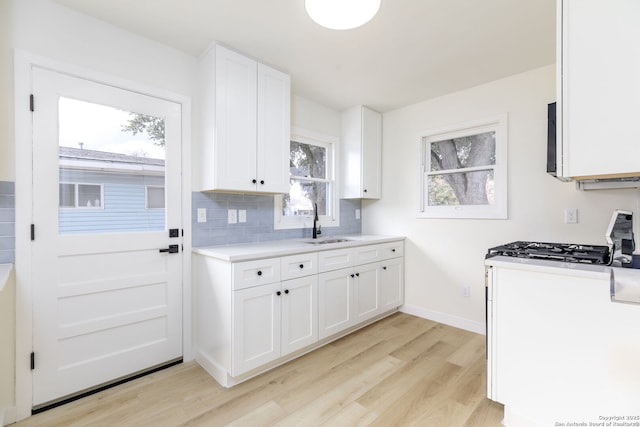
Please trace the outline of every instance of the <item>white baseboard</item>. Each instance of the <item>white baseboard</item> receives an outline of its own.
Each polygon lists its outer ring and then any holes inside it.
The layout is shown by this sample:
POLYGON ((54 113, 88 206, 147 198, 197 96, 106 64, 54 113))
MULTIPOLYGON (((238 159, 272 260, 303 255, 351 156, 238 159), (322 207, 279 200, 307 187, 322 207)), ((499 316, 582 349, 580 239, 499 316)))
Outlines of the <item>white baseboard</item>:
POLYGON ((486 334, 486 324, 483 322, 478 322, 456 316, 419 307, 406 304, 400 307, 399 311, 426 319, 434 321, 458 328, 484 335, 486 334))
POLYGON ((16 416, 16 408, 14 407, 10 407, 6 408, 0 409, 0 426, 5 426, 16 422, 17 421, 16 416))

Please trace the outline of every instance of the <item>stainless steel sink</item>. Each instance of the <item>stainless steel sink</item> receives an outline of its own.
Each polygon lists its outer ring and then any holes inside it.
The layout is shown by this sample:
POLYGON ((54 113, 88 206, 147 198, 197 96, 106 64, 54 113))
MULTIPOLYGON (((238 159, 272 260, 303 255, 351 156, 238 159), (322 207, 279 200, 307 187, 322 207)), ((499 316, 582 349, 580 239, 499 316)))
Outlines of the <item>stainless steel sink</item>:
POLYGON ((316 240, 306 241, 306 243, 313 244, 324 244, 339 243, 351 241, 349 239, 339 238, 334 238, 332 239, 328 239, 316 240))

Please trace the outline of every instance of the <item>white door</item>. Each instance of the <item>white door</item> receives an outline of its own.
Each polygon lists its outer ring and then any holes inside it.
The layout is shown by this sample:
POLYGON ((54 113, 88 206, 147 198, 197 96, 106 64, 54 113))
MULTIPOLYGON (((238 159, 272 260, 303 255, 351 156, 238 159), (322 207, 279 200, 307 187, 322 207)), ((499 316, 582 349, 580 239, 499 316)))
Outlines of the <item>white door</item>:
POLYGON ((170 245, 181 251, 181 237, 170 237, 170 229, 181 229, 181 106, 175 103, 35 67, 33 71, 34 110, 33 115, 33 211, 34 237, 32 245, 33 276, 33 346, 35 366, 33 373, 33 407, 37 408, 182 357, 182 254, 166 251, 170 245))

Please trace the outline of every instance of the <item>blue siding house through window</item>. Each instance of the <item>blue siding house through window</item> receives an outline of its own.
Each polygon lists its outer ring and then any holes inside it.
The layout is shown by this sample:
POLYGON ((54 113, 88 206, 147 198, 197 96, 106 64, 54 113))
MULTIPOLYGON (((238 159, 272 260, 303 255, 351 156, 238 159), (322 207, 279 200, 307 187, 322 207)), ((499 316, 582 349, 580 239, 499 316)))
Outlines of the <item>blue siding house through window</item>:
POLYGON ((60 183, 83 184, 97 184, 102 186, 102 206, 96 207, 79 206, 74 208, 64 207, 59 208, 59 234, 149 231, 160 231, 165 229, 165 208, 147 208, 146 197, 146 186, 157 186, 164 187, 164 176, 156 174, 148 174, 131 172, 127 173, 121 170, 99 171, 84 169, 67 169, 61 165, 59 177, 60 183))

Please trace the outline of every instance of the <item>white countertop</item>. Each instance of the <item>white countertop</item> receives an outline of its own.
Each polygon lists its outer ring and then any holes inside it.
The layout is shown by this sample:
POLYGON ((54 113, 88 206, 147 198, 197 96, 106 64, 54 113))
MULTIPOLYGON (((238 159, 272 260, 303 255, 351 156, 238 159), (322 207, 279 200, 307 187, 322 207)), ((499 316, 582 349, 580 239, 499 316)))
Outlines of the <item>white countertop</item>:
POLYGON ((8 279, 13 267, 13 264, 0 264, 0 292, 3 290, 8 280, 8 279))
POLYGON ((599 278, 604 279, 606 284, 610 286, 610 289, 612 301, 618 302, 640 304, 640 269, 625 268, 594 264, 567 263, 563 262, 523 258, 500 256, 489 258, 485 261, 485 265, 533 271, 589 278, 599 278))
POLYGON ((255 243, 202 247, 193 248, 193 252, 198 254, 212 257, 229 262, 234 262, 268 258, 304 253, 314 252, 352 247, 373 244, 391 242, 406 239, 402 236, 362 235, 345 235, 343 236, 329 236, 317 239, 319 241, 333 239, 347 239, 350 241, 336 243, 316 244, 306 243, 314 240, 312 239, 299 239, 272 241, 255 243))

